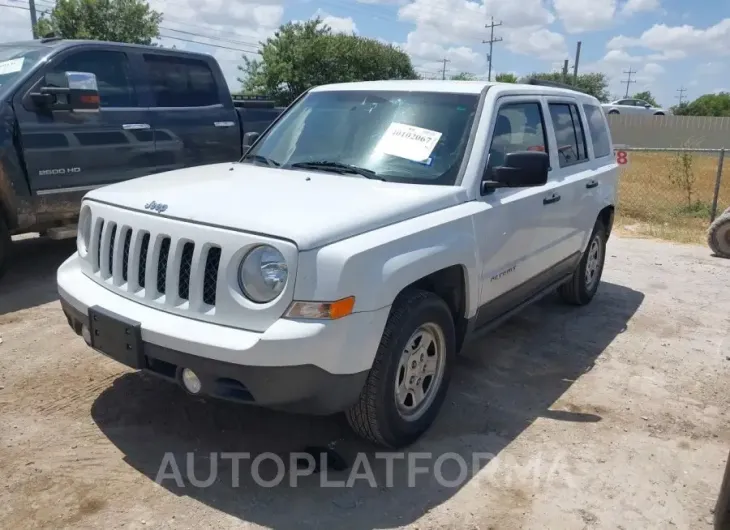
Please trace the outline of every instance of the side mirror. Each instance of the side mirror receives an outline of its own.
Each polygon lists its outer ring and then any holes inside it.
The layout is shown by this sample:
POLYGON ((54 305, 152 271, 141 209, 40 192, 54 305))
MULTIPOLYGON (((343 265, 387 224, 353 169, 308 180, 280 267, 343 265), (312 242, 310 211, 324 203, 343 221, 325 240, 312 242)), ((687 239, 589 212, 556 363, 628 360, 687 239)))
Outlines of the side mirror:
POLYGON ((647 108, 651 108, 652 106, 649 104, 647 103, 643 105, 645 106, 643 107, 647 108))
POLYGON ((244 134, 243 139, 243 147, 244 151, 248 149, 253 145, 260 135, 260 133, 256 132, 249 132, 244 134))
POLYGON ((96 77, 93 73, 81 72, 64 72, 62 73, 48 73, 44 78, 43 86, 39 90, 39 92, 30 94, 32 100, 36 106, 52 111, 93 112, 98 112, 100 107, 100 99, 96 77))
POLYGON ((541 151, 520 151, 507 154, 503 165, 493 168, 493 175, 495 180, 487 180, 488 174, 482 182, 482 193, 485 194, 497 188, 508 187, 513 188, 542 186, 547 182, 550 162, 549 154, 541 151))

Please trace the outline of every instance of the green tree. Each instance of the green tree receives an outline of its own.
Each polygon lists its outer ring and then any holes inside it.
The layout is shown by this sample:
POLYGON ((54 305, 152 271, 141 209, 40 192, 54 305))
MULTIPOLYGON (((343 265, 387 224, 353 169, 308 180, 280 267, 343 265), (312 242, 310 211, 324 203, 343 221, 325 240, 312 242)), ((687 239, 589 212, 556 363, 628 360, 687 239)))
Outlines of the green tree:
POLYGON ((85 39, 142 44, 151 44, 152 40, 159 37, 159 25, 162 20, 162 14, 151 9, 145 0, 58 0, 48 16, 42 16, 36 27, 37 35, 42 36, 50 34, 68 39, 85 39))
MULTIPOLYGON (((610 95, 608 88, 608 79, 606 75, 601 73, 588 73, 584 74, 578 74, 575 88, 596 97, 600 102, 605 102, 609 101, 610 95)), ((534 73, 526 76, 520 80, 524 82, 532 78, 561 83, 566 83, 561 72, 547 72, 545 73, 534 73)), ((567 84, 573 85, 573 78, 570 74, 567 80, 567 84)))
POLYGON ((472 81, 477 79, 477 78, 474 74, 467 72, 462 72, 458 74, 450 77, 451 80, 472 81))
POLYGON ((657 102, 649 90, 637 93, 633 95, 633 99, 636 99, 644 101, 655 107, 659 107, 660 106, 657 102))
POLYGON ((239 80, 244 93, 271 95, 282 105, 287 105, 303 92, 311 87, 327 83, 393 79, 418 79, 408 54, 395 47, 378 41, 353 35, 336 34, 318 18, 304 23, 289 23, 282 25, 274 35, 261 44, 260 58, 252 60, 244 56, 244 65, 238 67, 243 75, 239 80))
POLYGON ((726 117, 730 116, 730 92, 721 92, 716 94, 706 94, 688 103, 672 107, 672 111, 676 115, 703 116, 726 117))
POLYGON ((497 82, 508 83, 516 83, 519 81, 518 80, 517 76, 511 73, 501 73, 496 75, 495 79, 497 82))

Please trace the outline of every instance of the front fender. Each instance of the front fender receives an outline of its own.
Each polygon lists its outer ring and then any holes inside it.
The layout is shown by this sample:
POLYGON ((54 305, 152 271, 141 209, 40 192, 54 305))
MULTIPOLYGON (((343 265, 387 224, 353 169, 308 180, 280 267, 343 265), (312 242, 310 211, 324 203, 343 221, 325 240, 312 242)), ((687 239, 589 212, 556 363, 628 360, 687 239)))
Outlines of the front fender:
POLYGON ((355 312, 373 311, 390 305, 404 288, 429 274, 454 265, 461 266, 464 273, 466 294, 465 303, 465 317, 474 316, 478 303, 479 270, 477 260, 475 234, 472 221, 474 202, 461 205, 382 228, 301 254, 296 278, 295 299, 329 301, 355 295, 355 312))

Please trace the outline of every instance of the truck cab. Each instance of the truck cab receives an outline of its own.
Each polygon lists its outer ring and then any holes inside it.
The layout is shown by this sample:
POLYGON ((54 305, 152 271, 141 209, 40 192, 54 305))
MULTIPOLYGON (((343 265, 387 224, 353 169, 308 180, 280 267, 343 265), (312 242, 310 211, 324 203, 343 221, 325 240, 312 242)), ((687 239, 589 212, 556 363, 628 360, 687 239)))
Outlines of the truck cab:
POLYGON ((156 47, 104 42, 45 39, 37 41, 0 44, 0 271, 6 265, 10 255, 9 235, 25 232, 40 232, 52 235, 73 234, 83 194, 98 187, 161 172, 193 166, 238 160, 243 154, 244 134, 249 131, 262 132, 281 110, 274 107, 273 102, 255 102, 257 116, 253 122, 244 126, 242 114, 249 111, 249 103, 242 98, 234 103, 218 63, 208 55, 156 47), (93 75, 98 102, 97 108, 69 106, 68 73, 93 75))

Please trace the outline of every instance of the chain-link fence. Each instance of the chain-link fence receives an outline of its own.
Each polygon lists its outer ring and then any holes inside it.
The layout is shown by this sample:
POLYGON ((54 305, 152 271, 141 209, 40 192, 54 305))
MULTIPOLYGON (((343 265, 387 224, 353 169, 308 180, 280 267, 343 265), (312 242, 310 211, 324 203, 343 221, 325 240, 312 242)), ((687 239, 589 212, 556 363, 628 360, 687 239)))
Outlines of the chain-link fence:
POLYGON ((704 242, 707 228, 713 219, 730 206, 730 156, 725 156, 725 149, 679 148, 634 148, 621 146, 620 150, 628 152, 628 162, 621 170, 618 195, 617 221, 622 228, 642 234, 683 242, 704 242))

